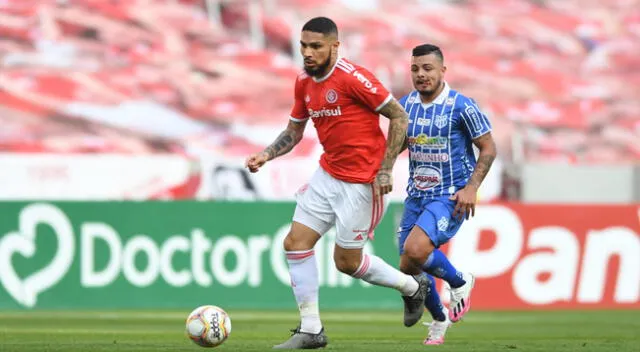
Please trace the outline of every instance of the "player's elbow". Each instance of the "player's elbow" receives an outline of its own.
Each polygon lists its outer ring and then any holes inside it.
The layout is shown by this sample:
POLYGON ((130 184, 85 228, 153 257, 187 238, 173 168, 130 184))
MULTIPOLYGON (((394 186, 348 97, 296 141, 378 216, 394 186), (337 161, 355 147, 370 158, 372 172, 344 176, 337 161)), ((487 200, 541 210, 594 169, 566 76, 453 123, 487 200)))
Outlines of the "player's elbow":
POLYGON ((483 143, 477 145, 480 155, 484 155, 489 156, 493 158, 497 157, 497 147, 493 138, 487 138, 487 139, 483 141, 483 143))
POLYGON ((490 156, 494 159, 496 158, 498 153, 497 151, 497 147, 494 141, 492 140, 488 148, 487 149, 486 154, 490 156))

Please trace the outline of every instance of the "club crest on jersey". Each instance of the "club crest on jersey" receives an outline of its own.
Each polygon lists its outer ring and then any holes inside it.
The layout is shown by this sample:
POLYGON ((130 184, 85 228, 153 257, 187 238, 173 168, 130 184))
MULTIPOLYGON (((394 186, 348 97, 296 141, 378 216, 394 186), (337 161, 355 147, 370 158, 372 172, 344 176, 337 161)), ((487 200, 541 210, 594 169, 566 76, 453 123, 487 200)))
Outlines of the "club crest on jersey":
POLYGON ((336 91, 332 89, 329 89, 327 92, 325 97, 327 102, 332 104, 336 102, 338 99, 338 95, 336 91))
POLYGON ((434 124, 437 128, 441 129, 447 125, 448 121, 448 116, 444 115, 437 115, 434 119, 434 124))

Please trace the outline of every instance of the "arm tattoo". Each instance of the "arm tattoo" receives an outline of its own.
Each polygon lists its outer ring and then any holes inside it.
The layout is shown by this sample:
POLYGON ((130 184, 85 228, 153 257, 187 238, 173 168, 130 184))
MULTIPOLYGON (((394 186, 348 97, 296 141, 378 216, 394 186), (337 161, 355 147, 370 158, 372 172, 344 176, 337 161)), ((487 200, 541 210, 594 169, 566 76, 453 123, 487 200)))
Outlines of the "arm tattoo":
POLYGON ((381 114, 389 118, 390 122, 388 132, 386 152, 381 167, 384 170, 392 170, 398 155, 402 150, 406 137, 406 132, 408 124, 408 115, 401 105, 394 99, 393 99, 383 107, 379 112, 381 114))
POLYGON ((488 173, 492 164, 496 157, 496 148, 490 133, 480 137, 475 142, 478 147, 479 145, 480 153, 476 165, 468 184, 474 186, 477 190, 488 173), (488 141, 488 145, 484 143, 488 141))
POLYGON ((480 155, 477 162, 476 166, 469 182, 469 184, 473 186, 477 189, 481 186, 480 185, 488 173, 491 166, 495 158, 495 155, 480 155))
POLYGON ((285 154, 292 150, 295 145, 299 143, 302 138, 302 133, 295 129, 287 128, 277 137, 275 141, 264 150, 269 156, 268 160, 271 160, 275 158, 285 154))

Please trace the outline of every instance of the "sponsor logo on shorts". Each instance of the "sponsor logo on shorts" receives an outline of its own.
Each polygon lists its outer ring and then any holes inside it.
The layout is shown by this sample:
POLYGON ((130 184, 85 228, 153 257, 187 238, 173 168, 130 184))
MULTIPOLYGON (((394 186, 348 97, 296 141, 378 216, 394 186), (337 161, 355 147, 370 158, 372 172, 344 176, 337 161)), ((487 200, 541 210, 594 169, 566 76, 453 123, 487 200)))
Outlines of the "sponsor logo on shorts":
POLYGON ((440 163, 449 161, 449 154, 445 153, 432 153, 414 152, 416 153, 411 153, 410 156, 411 160, 419 161, 424 162, 436 162, 440 163))
POLYGON ((420 190, 426 190, 431 189, 435 187, 441 183, 442 179, 442 175, 440 170, 434 167, 430 166, 419 166, 414 170, 413 175, 414 186, 420 190))
POLYGON ((446 149, 448 145, 448 138, 439 136, 435 137, 430 137, 423 133, 422 133, 417 136, 408 138, 408 143, 411 145, 416 145, 427 146, 433 149, 446 149))

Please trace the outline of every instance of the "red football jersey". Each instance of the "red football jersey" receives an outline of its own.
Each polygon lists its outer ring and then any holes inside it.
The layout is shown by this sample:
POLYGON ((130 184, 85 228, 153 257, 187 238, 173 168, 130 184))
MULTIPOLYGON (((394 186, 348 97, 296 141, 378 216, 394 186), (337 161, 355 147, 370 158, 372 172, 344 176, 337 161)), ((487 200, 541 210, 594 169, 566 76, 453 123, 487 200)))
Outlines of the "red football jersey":
POLYGON ((313 122, 324 150, 320 160, 321 167, 336 179, 353 183, 372 183, 381 165, 385 153, 386 141, 379 124, 379 110, 393 98, 389 92, 372 73, 360 66, 351 63, 343 58, 339 58, 335 65, 325 77, 319 78, 311 77, 304 73, 298 75, 295 86, 295 103, 291 113, 291 119, 299 122, 311 118, 313 122))

